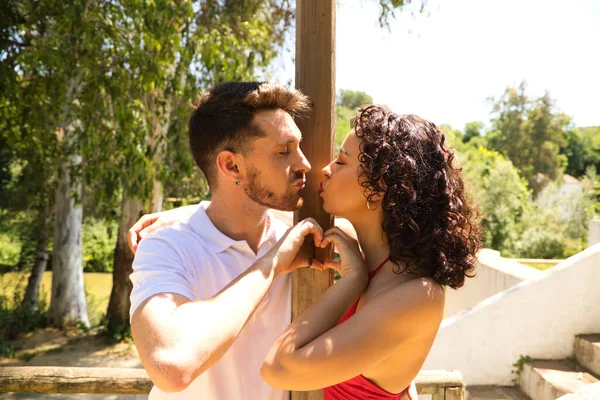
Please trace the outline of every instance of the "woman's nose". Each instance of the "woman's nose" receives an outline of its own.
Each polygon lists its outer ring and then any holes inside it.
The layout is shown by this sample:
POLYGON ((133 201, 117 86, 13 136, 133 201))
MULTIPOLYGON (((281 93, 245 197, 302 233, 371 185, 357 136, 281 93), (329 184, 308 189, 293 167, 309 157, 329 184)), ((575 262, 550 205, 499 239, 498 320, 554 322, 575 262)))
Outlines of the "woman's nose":
POLYGON ((325 177, 330 178, 331 176, 331 172, 330 165, 326 165, 321 171, 321 172, 325 177))

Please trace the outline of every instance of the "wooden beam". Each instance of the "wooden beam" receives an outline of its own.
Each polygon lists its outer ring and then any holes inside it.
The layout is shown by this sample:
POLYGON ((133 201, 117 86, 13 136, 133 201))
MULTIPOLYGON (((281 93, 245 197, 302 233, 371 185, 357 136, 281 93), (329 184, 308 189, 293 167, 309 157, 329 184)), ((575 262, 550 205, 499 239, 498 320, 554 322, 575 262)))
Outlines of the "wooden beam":
POLYGON ((52 366, 48 367, 0 367, 0 392, 35 393, 79 393, 102 394, 148 394, 152 387, 152 383, 144 369, 122 368, 57 367, 52 366))
MULTIPOLYGON (((10 392, 21 393, 45 393, 49 394, 64 393, 115 394, 148 394, 152 386, 151 381, 144 369, 122 368, 66 367, 44 366, 34 366, 30 367, 0 367, 0 393, 10 392)), ((463 400, 465 389, 461 374, 456 371, 441 371, 421 371, 416 379, 417 393, 422 394, 428 394, 432 396, 432 400, 463 400)), ((314 397, 305 397, 311 399, 320 394, 319 392, 303 392, 293 393, 293 395, 309 395, 314 397)))
MULTIPOLYGON (((314 107, 307 117, 296 120, 304 138, 301 148, 312 166, 307 178, 307 185, 304 191, 304 205, 294 216, 294 223, 312 216, 326 230, 333 226, 333 217, 324 212, 318 192, 319 184, 323 178, 319 171, 332 160, 334 148, 335 107, 335 18, 336 0, 298 0, 296 4, 296 87, 311 98, 314 107)), ((292 318, 296 317, 319 297, 332 284, 332 273, 301 269, 293 273, 292 318)), ((331 255, 332 249, 314 249, 312 243, 307 243, 302 250, 304 254, 313 256, 322 261, 331 255)), ((292 392, 291 400, 322 400, 322 390, 312 392, 292 392)))

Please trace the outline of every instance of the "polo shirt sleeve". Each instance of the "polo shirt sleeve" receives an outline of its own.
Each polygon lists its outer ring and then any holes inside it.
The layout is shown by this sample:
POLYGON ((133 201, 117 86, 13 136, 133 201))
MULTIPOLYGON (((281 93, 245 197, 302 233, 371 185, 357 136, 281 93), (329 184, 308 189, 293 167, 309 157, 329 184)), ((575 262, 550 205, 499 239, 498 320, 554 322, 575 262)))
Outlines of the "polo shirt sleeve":
POLYGON ((194 300, 193 277, 186 267, 181 256, 177 251, 176 238, 165 236, 164 231, 148 236, 140 242, 132 265, 133 271, 130 276, 133 286, 130 298, 131 303, 130 312, 130 318, 139 305, 151 296, 161 293, 174 293, 184 296, 190 300, 194 300))

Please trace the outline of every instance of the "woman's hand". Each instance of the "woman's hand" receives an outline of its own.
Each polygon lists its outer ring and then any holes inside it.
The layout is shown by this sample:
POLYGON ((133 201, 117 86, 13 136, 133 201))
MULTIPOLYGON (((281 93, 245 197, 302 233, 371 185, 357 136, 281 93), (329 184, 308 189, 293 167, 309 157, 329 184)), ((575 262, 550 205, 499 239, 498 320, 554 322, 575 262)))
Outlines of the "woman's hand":
POLYGON ((181 221, 192 213, 197 210, 198 205, 191 205, 166 211, 143 215, 130 229, 128 232, 128 243, 131 250, 135 254, 139 243, 146 235, 152 233, 181 221))
POLYGON ((328 260, 322 265, 320 269, 334 269, 342 276, 349 271, 354 271, 361 276, 368 277, 368 269, 361 253, 357 241, 339 228, 333 227, 324 233, 323 239, 319 246, 323 248, 330 244, 334 244, 340 256, 340 261, 328 260))
POLYGON ((271 249, 267 255, 272 257, 275 261, 275 274, 289 273, 298 268, 305 267, 312 267, 317 269, 321 269, 321 263, 317 260, 298 254, 307 236, 312 234, 314 240, 315 246, 320 246, 323 236, 323 231, 319 224, 312 218, 307 218, 288 230, 275 246, 271 249))

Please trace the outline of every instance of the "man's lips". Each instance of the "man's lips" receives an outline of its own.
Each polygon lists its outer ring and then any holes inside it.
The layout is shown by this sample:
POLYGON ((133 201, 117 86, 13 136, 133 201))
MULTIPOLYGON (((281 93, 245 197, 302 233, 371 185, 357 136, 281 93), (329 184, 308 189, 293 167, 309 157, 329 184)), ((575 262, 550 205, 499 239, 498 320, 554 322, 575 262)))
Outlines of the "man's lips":
POLYGON ((302 189, 303 188, 305 187, 305 182, 307 181, 303 180, 299 180, 294 183, 294 186, 296 186, 302 189))

